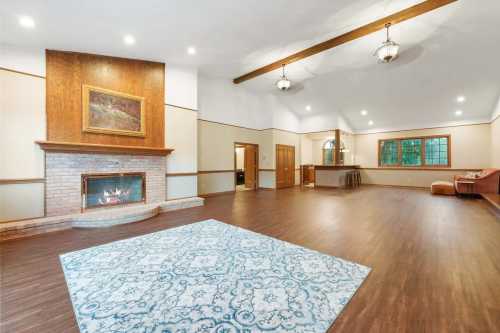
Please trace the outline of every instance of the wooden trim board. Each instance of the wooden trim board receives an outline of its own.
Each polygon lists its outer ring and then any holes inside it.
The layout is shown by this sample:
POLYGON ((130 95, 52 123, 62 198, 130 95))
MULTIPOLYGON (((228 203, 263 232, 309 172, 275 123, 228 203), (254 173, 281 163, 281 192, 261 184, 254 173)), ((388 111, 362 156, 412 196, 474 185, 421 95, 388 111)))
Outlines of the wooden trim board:
POLYGON ((24 72, 7 68, 3 67, 0 67, 0 70, 4 70, 5 71, 14 73, 24 75, 38 78, 43 79, 46 77, 35 74, 24 72))
POLYGON ((232 191, 215 192, 203 194, 199 194, 198 196, 204 198, 213 197, 223 195, 233 194, 237 192, 234 190, 230 190, 232 191))
POLYGON ((165 106, 168 106, 177 108, 182 109, 188 111, 198 112, 198 110, 197 109, 193 109, 177 105, 166 103, 165 102, 165 106))
POLYGON ((359 167, 360 170, 372 170, 381 171, 385 170, 402 171, 438 171, 459 172, 468 172, 466 171, 475 172, 483 170, 481 169, 461 169, 443 168, 439 168, 417 167, 418 168, 410 167, 359 167))
POLYGON ((204 174, 221 173, 233 173, 236 171, 233 169, 229 170, 208 170, 198 171, 198 174, 204 174))
POLYGON ((132 146, 111 145, 101 144, 81 143, 46 141, 35 141, 43 150, 47 151, 58 152, 81 153, 117 154, 134 155, 148 155, 165 156, 171 153, 175 149, 132 146))
POLYGON ((45 178, 24 178, 20 179, 0 179, 0 185, 19 184, 24 184, 41 183, 45 183, 45 178))
POLYGON ((199 174, 196 172, 181 172, 177 173, 166 173, 166 177, 175 177, 192 176, 196 176, 199 174))

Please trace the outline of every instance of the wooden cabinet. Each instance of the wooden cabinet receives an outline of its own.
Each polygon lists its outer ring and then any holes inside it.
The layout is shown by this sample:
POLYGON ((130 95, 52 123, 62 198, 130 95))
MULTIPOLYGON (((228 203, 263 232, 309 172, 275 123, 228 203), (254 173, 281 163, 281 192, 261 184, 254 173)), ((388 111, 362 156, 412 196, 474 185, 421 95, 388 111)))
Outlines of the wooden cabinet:
POLYGON ((281 188, 290 187, 295 185, 295 147, 286 145, 276 144, 276 188, 281 188))
POLYGON ((306 185, 311 184, 315 182, 315 170, 314 165, 302 165, 301 168, 301 184, 306 185))

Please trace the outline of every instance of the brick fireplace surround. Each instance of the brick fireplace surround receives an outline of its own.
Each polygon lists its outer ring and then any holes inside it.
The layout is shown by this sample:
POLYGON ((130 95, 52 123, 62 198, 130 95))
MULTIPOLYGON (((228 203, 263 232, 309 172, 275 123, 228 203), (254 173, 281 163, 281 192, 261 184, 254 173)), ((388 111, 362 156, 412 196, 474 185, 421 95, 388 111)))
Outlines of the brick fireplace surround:
POLYGON ((82 174, 144 172, 146 173, 146 204, 165 202, 166 188, 166 156, 121 155, 88 153, 71 153, 46 151, 45 159, 46 173, 46 216, 54 216, 80 213, 82 206, 82 174))

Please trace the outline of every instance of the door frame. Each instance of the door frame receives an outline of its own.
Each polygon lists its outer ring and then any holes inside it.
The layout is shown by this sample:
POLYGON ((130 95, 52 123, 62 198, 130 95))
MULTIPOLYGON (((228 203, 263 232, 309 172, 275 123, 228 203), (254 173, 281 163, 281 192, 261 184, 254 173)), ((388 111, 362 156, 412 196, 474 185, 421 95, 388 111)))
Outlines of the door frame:
POLYGON ((259 187, 259 145, 254 143, 238 142, 234 142, 233 147, 233 151, 234 167, 233 165, 234 173, 234 190, 236 190, 236 165, 237 161, 236 154, 236 148, 239 146, 243 146, 250 145, 255 147, 256 155, 255 162, 256 160, 255 173, 255 185, 253 189, 253 190, 257 190, 259 187))
POLYGON ((293 187, 295 186, 295 181, 296 161, 296 148, 294 145, 276 144, 275 147, 275 188, 277 189, 293 187), (278 169, 278 148, 280 147, 284 147, 293 148, 294 154, 293 165, 294 163, 293 174, 293 184, 290 186, 282 187, 278 187, 277 177, 278 169))

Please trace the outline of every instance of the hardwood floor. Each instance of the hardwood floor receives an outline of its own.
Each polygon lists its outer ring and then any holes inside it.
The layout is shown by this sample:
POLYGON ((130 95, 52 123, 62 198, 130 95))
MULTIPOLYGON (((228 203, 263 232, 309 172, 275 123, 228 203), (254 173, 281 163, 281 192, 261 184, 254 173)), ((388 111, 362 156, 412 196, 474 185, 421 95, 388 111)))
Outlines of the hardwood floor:
POLYGON ((290 188, 278 191, 247 191, 207 199, 204 207, 168 213, 143 222, 103 229, 81 230, 71 229, 0 243, 1 267, 0 332, 30 332, 78 332, 66 285, 58 258, 59 254, 211 218, 232 224, 371 267, 372 272, 328 332, 500 332, 500 222, 487 208, 483 200, 438 196, 433 196, 423 190, 365 186, 353 191, 290 188))

